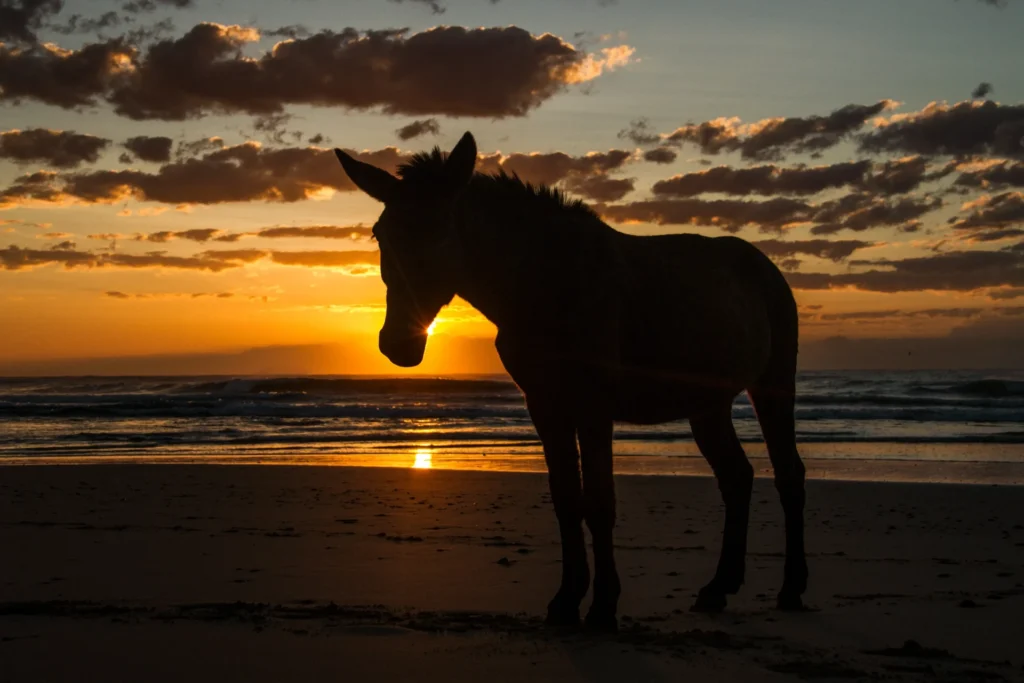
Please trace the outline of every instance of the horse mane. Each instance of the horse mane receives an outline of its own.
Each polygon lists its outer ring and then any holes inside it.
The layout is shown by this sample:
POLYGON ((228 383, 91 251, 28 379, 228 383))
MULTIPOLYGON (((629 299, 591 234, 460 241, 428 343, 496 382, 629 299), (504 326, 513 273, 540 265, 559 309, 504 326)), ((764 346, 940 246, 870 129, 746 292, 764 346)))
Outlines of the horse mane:
MULTIPOLYGON (((504 199, 522 202, 530 202, 547 209, 581 213, 589 217, 596 217, 596 213, 580 199, 571 198, 564 191, 542 183, 535 184, 523 180, 515 173, 508 174, 503 168, 495 172, 487 173, 478 172, 474 174, 470 185, 474 190, 488 193, 496 199, 504 199)), ((398 166, 397 173, 400 178, 425 187, 437 186, 442 180, 444 164, 448 155, 438 147, 434 147, 432 151, 414 154, 407 162, 398 166)))

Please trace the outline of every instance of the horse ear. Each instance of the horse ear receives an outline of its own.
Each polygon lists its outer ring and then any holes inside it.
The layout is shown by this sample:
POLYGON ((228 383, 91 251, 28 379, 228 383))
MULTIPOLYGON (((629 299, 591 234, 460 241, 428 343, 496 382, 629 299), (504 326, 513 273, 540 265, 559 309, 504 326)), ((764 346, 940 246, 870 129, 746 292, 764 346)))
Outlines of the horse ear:
POLYGON ((475 141, 471 133, 466 132, 448 156, 445 165, 445 171, 453 187, 461 189, 473 176, 477 155, 477 149, 475 141))
POLYGON ((356 186, 370 196, 379 201, 385 203, 390 199, 399 180, 385 171, 372 165, 359 161, 340 149, 334 149, 335 153, 348 176, 356 186))

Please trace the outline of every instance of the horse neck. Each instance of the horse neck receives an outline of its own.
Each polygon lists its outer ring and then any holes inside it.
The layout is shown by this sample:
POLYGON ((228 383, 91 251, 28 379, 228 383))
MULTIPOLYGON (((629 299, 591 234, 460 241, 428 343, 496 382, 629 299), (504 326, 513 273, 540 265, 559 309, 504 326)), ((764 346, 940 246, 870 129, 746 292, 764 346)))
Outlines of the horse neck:
POLYGON ((462 202, 458 214, 458 227, 462 266, 458 279, 457 293, 499 328, 516 318, 526 299, 534 295, 528 288, 531 282, 528 270, 527 257, 532 251, 543 248, 541 227, 549 218, 539 216, 537 221, 522 213, 523 202, 516 204, 514 198, 491 197, 469 192, 462 202))

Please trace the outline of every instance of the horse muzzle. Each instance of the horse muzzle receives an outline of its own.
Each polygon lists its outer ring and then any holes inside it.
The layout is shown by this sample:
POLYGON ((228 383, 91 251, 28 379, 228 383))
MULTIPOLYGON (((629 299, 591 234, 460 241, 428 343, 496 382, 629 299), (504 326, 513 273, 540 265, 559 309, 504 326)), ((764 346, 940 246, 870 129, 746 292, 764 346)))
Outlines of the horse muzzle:
POLYGON ((400 367, 408 368, 417 366, 422 362, 425 351, 427 336, 425 331, 418 333, 413 332, 398 336, 381 331, 379 337, 379 350, 394 364, 400 367))

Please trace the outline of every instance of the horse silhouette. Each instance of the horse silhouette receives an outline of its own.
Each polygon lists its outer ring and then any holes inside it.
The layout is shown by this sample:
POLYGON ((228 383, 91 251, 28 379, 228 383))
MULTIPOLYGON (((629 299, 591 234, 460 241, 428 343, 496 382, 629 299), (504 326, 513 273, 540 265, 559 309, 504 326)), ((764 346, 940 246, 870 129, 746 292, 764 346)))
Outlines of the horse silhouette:
POLYGON ((730 409, 737 394, 746 389, 754 407, 767 445, 785 517, 786 559, 778 607, 800 610, 808 578, 803 539, 804 469, 795 442, 794 408, 798 318, 793 294, 778 268, 752 244, 732 236, 713 238, 689 234, 634 236, 615 231, 580 201, 570 201, 560 191, 522 182, 516 175, 474 173, 478 148, 468 132, 451 151, 416 155, 394 175, 335 150, 352 183, 385 206, 372 231, 380 245, 382 278, 386 286, 386 317, 379 335, 379 350, 398 366, 411 367, 422 361, 430 322, 458 294, 497 326, 496 348, 505 368, 524 394, 528 410, 543 446, 562 545, 562 585, 547 607, 549 624, 574 624, 591 582, 582 524, 591 530, 595 569, 592 602, 585 624, 599 630, 615 630, 620 585, 613 554, 615 511, 612 448, 614 421, 651 424, 689 418, 694 440, 716 476, 725 506, 725 524, 720 559, 713 579, 699 591, 693 610, 719 611, 743 583, 753 470, 734 431, 730 409))

